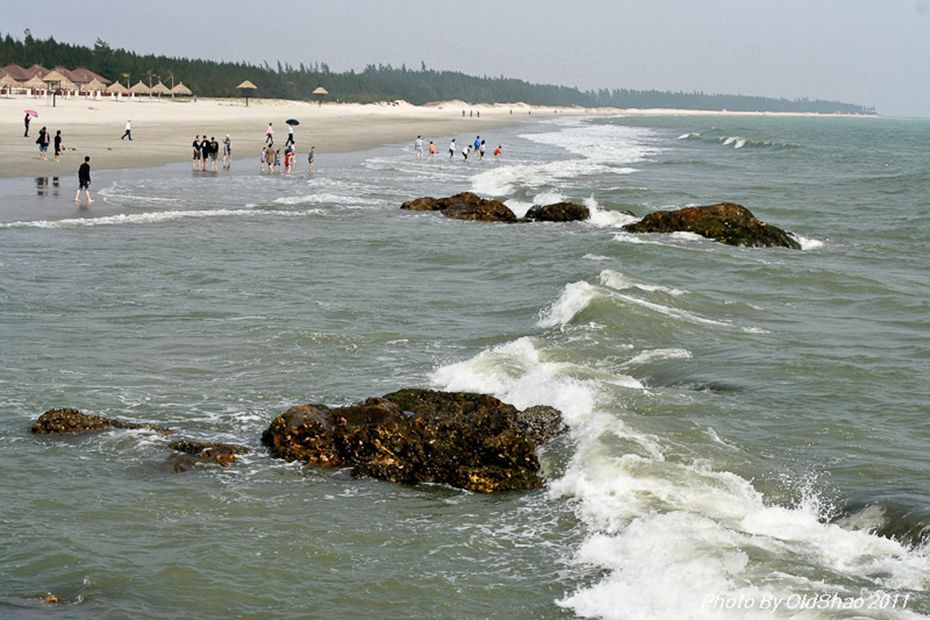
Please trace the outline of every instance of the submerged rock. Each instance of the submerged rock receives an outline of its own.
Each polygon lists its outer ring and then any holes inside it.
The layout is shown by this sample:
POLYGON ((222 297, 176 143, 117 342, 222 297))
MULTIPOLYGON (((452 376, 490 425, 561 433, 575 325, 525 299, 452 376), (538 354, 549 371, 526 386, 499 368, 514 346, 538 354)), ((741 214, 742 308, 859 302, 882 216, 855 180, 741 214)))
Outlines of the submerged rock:
POLYGON ((543 206, 535 205, 528 210, 525 216, 527 220, 539 221, 560 222, 576 221, 585 220, 590 218, 590 211, 587 206, 575 204, 570 202, 561 202, 543 206))
POLYGON ((482 198, 471 192, 464 192, 456 195, 438 199, 427 197, 422 197, 403 203, 401 208, 407 210, 430 211, 441 211, 444 215, 455 219, 477 221, 517 222, 516 215, 500 201, 482 198))
POLYGON ((542 485, 536 449, 544 442, 565 431, 559 411, 549 407, 532 407, 523 412, 493 397, 480 394, 413 389, 406 389, 350 406, 333 408, 317 404, 309 404, 292 407, 273 420, 261 439, 275 457, 329 467, 352 467, 355 477, 368 476, 397 483, 412 484, 419 482, 443 483, 477 492, 488 492, 535 488, 542 485))
POLYGON ((166 428, 144 423, 137 423, 107 418, 103 416, 84 414, 75 408, 52 408, 43 413, 33 424, 30 429, 33 434, 49 434, 53 433, 72 434, 113 429, 139 429, 155 431, 164 435, 170 435, 171 431, 166 428))
POLYGON ((230 463, 235 462, 237 454, 244 454, 248 452, 248 448, 239 445, 215 442, 203 442, 180 439, 167 444, 168 448, 179 452, 191 458, 175 457, 170 460, 176 472, 185 470, 197 463, 216 463, 226 468, 230 463))
POLYGON ((684 208, 672 211, 656 211, 646 216, 638 222, 623 227, 624 231, 638 233, 653 233, 690 232, 728 244, 755 247, 783 247, 800 250, 800 244, 787 233, 779 228, 760 222, 746 207, 733 203, 720 203, 714 205, 684 208))

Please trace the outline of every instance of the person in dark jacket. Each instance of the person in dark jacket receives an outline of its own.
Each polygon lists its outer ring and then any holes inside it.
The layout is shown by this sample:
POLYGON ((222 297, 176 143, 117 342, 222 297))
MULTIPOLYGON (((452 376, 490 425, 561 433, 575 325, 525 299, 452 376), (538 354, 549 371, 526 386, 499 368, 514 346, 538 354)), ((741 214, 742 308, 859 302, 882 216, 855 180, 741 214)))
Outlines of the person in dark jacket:
POLYGON ((76 203, 80 202, 80 194, 82 190, 84 191, 87 199, 87 203, 90 204, 94 202, 89 189, 91 183, 90 168, 90 156, 85 156, 84 161, 79 168, 78 173, 79 187, 74 198, 76 203))

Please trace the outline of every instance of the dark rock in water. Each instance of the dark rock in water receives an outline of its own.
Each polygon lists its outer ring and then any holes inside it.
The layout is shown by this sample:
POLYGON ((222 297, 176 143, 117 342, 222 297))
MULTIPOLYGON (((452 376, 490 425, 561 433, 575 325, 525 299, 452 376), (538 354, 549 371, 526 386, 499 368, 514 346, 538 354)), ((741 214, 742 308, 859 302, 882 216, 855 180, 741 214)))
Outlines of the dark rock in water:
POLYGON ((590 218, 590 212, 587 206, 567 202, 561 202, 543 206, 535 205, 528 210, 525 216, 526 219, 537 221, 562 222, 585 220, 590 218))
POLYGON ((651 233, 692 232, 727 244, 755 247, 783 247, 800 250, 800 244, 787 233, 779 228, 761 222, 746 208, 734 203, 720 203, 714 205, 679 209, 674 211, 656 211, 646 216, 638 222, 623 227, 624 231, 638 233, 651 233))
POLYGON ((401 205, 401 209, 419 211, 431 211, 440 210, 441 208, 437 199, 430 197, 423 197, 405 202, 401 205))
POLYGON ((499 201, 481 198, 472 192, 465 192, 456 195, 441 199, 438 202, 441 212, 448 217, 461 220, 482 221, 517 222, 516 215, 505 205, 499 201))
POLYGON ((430 197, 422 197, 403 203, 400 209, 423 211, 440 211, 445 215, 454 219, 478 221, 516 222, 517 218, 513 212, 501 202, 482 198, 471 192, 464 192, 453 196, 437 199, 430 197))
POLYGON ((249 449, 240 445, 212 442, 202 442, 187 440, 176 440, 169 443, 167 447, 187 455, 190 459, 177 458, 171 462, 176 463, 174 471, 185 471, 188 467, 181 468, 177 464, 188 464, 192 465, 199 462, 214 462, 225 467, 236 460, 235 455, 247 453, 249 449))
POLYGON ((74 408, 53 408, 43 413, 34 423, 30 429, 32 433, 39 434, 61 433, 70 434, 113 429, 139 429, 156 431, 164 435, 170 435, 171 431, 166 428, 148 424, 130 422, 108 418, 101 416, 85 414, 74 408))
POLYGON ((292 407, 274 420, 262 436, 262 441, 276 457, 330 467, 351 466, 356 477, 368 476, 387 481, 409 484, 420 482, 443 483, 476 492, 487 492, 535 488, 542 485, 536 448, 565 429, 558 411, 549 407, 532 407, 523 412, 491 396, 469 393, 454 393, 417 389, 406 389, 350 406, 334 408, 313 404, 292 407))

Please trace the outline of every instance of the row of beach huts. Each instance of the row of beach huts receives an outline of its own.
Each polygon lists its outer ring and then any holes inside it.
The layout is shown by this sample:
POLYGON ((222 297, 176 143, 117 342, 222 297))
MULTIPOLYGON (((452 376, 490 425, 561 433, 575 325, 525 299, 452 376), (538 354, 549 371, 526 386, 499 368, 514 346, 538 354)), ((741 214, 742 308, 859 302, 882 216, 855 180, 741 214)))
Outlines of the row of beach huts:
POLYGON ((39 65, 24 68, 16 64, 8 64, 0 69, 0 95, 49 96, 53 94, 61 96, 111 97, 164 96, 192 96, 192 91, 181 82, 171 87, 166 86, 160 81, 154 84, 147 84, 140 80, 132 86, 125 85, 117 81, 113 81, 83 67, 68 69, 62 66, 47 69, 39 65))

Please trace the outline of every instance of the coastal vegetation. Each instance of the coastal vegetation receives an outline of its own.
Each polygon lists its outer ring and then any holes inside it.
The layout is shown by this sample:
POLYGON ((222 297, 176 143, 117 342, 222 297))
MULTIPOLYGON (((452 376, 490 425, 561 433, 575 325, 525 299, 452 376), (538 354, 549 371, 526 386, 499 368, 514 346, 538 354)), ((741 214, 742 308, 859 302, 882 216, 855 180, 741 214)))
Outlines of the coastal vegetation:
POLYGON ((110 79, 127 83, 131 81, 183 81, 198 95, 212 97, 238 96, 236 86, 248 79, 259 87, 255 96, 299 100, 313 100, 313 89, 324 85, 333 100, 364 103, 402 99, 418 105, 439 101, 460 100, 473 104, 488 103, 523 102, 534 105, 643 108, 673 108, 713 110, 873 114, 874 108, 836 101, 778 98, 676 91, 640 90, 621 88, 590 90, 551 84, 537 84, 505 76, 474 76, 455 71, 432 69, 422 62, 418 68, 369 63, 363 70, 333 71, 326 62, 276 61, 275 65, 169 57, 114 48, 99 37, 93 47, 60 42, 51 37, 46 39, 36 38, 27 30, 21 40, 9 34, 0 37, 0 67, 6 64, 85 67, 110 79))

